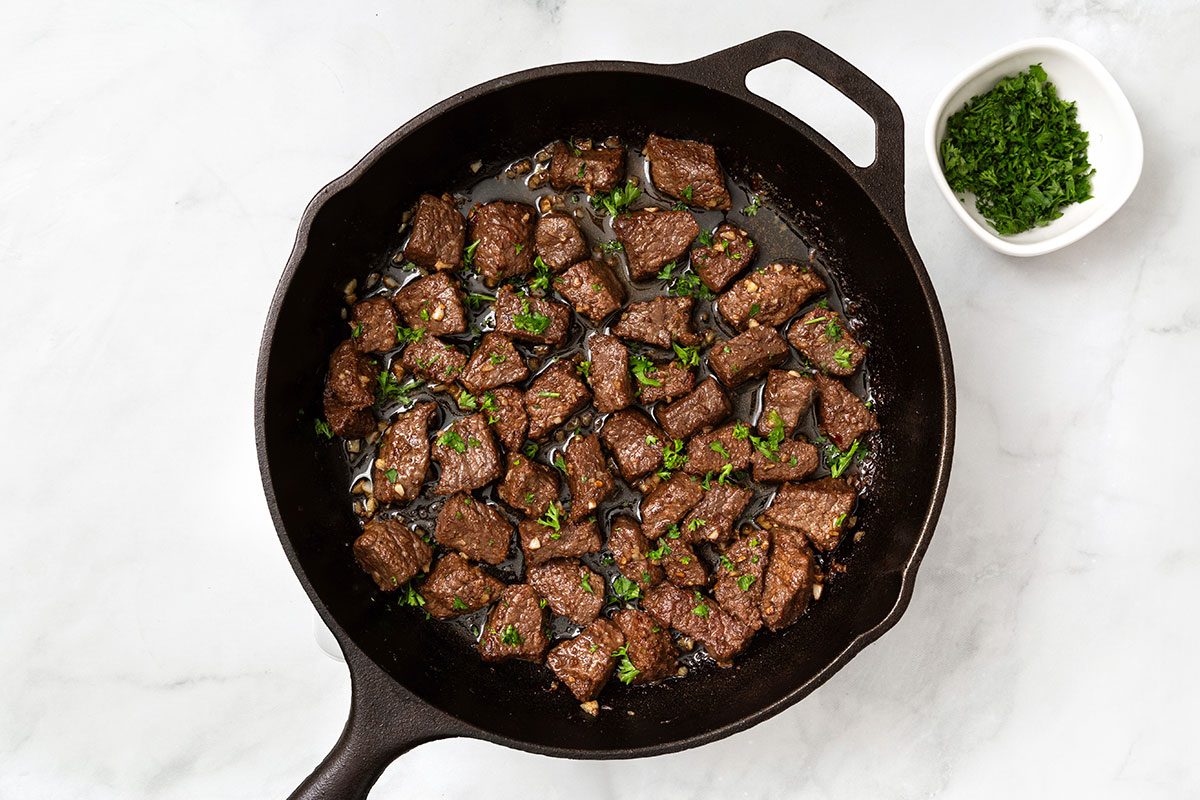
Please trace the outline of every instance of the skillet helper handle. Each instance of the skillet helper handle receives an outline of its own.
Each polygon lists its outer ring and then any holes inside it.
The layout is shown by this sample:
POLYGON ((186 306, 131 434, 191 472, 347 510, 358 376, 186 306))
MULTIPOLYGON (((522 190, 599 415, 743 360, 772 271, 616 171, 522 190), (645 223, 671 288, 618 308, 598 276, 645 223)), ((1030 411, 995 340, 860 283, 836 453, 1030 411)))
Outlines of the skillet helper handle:
POLYGON ((746 81, 747 74, 757 68, 784 58, 806 69, 836 89, 866 112, 875 124, 875 159, 868 167, 858 167, 839 151, 835 152, 845 169, 853 174, 893 221, 904 223, 904 118, 896 101, 868 76, 828 48, 802 34, 791 31, 777 31, 686 64, 689 69, 699 70, 705 82, 729 94, 741 97, 759 105, 766 103, 776 112, 789 113, 747 89, 746 81))

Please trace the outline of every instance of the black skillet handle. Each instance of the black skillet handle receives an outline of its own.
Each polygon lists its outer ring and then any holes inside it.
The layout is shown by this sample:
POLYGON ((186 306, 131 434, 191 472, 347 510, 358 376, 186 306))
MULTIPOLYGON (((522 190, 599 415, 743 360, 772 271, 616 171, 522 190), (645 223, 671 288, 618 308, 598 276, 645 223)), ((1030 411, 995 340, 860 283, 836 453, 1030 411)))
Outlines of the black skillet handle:
POLYGON ((808 70, 828 83, 865 111, 874 121, 876 129, 874 162, 866 167, 857 167, 838 150, 836 155, 847 170, 856 176, 874 199, 893 221, 904 225, 904 122, 902 113, 896 101, 874 81, 841 57, 821 44, 797 32, 777 31, 681 66, 698 73, 704 82, 727 93, 742 97, 756 105, 765 105, 780 111, 778 107, 750 91, 745 83, 747 74, 757 68, 781 59, 787 59, 808 70))

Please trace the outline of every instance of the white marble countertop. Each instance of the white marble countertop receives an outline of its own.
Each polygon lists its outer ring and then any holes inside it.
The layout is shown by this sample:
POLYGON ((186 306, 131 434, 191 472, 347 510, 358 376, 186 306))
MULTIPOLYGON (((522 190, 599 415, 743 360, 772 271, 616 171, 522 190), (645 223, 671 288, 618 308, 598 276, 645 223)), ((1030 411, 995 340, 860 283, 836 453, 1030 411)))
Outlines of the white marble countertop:
POLYGON ((252 433, 252 385, 261 324, 307 199, 399 124, 452 92, 521 67, 588 58, 683 61, 775 29, 794 28, 821 40, 880 81, 898 100, 907 117, 910 226, 945 306, 958 373, 958 448, 946 509, 904 620, 803 703, 754 729, 698 750, 628 763, 584 763, 547 759, 466 740, 421 746, 386 771, 373 797, 506 798, 1079 797, 1173 798, 1200 795, 1199 687, 1200 529, 1192 515, 1200 374, 1200 160, 1196 52, 1200 39, 1200 8, 1188 1, 1044 0, 993 5, 990 16, 968 2, 770 2, 733 15, 726 3, 457 2, 436 4, 158 3, 124 0, 102 4, 7 3, 0 11, 0 421, 0 796, 30 798, 256 798, 285 796, 334 743, 349 705, 347 672, 314 646, 310 606, 279 548, 261 494, 252 433), (1061 35, 1094 52, 1125 88, 1146 134, 1145 174, 1130 203, 1089 239, 1050 257, 1021 262, 990 253, 963 228, 937 194, 918 143, 928 106, 946 80, 996 47, 1033 35, 1061 35))

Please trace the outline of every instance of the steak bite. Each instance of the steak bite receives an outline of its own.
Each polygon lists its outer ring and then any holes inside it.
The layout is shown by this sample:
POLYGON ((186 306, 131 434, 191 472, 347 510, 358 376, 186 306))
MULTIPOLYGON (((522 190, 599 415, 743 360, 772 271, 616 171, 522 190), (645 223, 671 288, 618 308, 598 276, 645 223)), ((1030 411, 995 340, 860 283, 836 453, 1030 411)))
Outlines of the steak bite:
POLYGON ((467 357, 459 349, 432 336, 422 336, 420 340, 407 345, 401 355, 400 362, 408 374, 414 375, 429 383, 439 384, 451 382, 461 374, 467 362, 467 357))
POLYGON ((560 347, 566 339, 570 326, 570 308, 557 301, 517 294, 510 286, 502 286, 498 291, 495 303, 495 331, 517 340, 560 347))
POLYGON ((508 469, 504 478, 498 487, 498 494, 503 501, 528 517, 535 519, 545 514, 550 504, 558 500, 560 492, 560 486, 556 473, 551 469, 522 455, 514 455, 510 457, 508 469))
POLYGON ((481 341, 470 357, 460 377, 460 381, 470 393, 477 394, 504 385, 524 381, 530 374, 524 359, 507 336, 493 331, 483 335, 481 341))
POLYGON ((505 386, 483 394, 483 405, 487 412, 489 423, 493 425, 494 431, 501 444, 510 453, 518 453, 525 440, 529 427, 529 417, 524 404, 523 394, 519 389, 505 386))
POLYGON ((709 576, 705 565, 690 545, 680 539, 666 542, 665 553, 661 559, 661 563, 666 579, 676 586, 683 588, 702 588, 708 584, 709 576))
POLYGON ((476 611, 494 601, 505 587, 503 583, 469 562, 455 551, 440 558, 421 587, 421 594, 425 600, 424 610, 436 619, 446 619, 476 611))
POLYGON ((693 475, 702 476, 709 473, 720 474, 727 466, 733 470, 744 470, 750 465, 752 445, 749 440, 749 427, 740 422, 734 422, 710 432, 697 435, 690 440, 687 449, 687 461, 684 467, 685 472, 693 475))
POLYGON ((441 545, 458 551, 471 559, 495 565, 505 560, 508 555, 513 529, 511 523, 493 504, 478 500, 468 494, 460 493, 448 498, 437 517, 434 536, 441 545))
POLYGON ((766 532, 752 530, 737 537, 719 558, 713 594, 723 609, 753 630, 758 630, 762 624, 760 609, 764 583, 763 576, 768 564, 769 537, 766 532))
POLYGON ((576 434, 564 450, 566 479, 572 499, 568 519, 575 521, 594 513, 598 506, 612 495, 616 487, 598 438, 594 435, 576 434))
POLYGON ((578 636, 555 645, 547 655, 546 662, 555 675, 579 701, 586 702, 594 699, 608 681, 616 664, 613 655, 624 645, 624 637, 619 628, 608 621, 600 619, 589 624, 578 636))
POLYGON ((562 142, 555 142, 548 148, 551 155, 549 170, 551 187, 559 191, 580 185, 588 195, 610 192, 625 176, 625 154, 623 148, 581 149, 562 142))
POLYGON ((817 402, 817 412, 821 430, 830 438, 839 449, 844 451, 850 448, 854 441, 859 439, 867 433, 878 429, 877 417, 857 396, 838 381, 819 374, 815 376, 818 393, 817 402))
POLYGON ((690 140, 670 139, 651 133, 643 150, 650 163, 650 177, 656 188, 669 196, 702 208, 727 210, 731 208, 732 201, 725 183, 725 176, 716 158, 715 150, 711 145, 690 140))
POLYGON ((626 255, 632 280, 639 281, 654 277, 663 266, 684 256, 692 242, 699 234, 699 227, 689 211, 671 211, 653 208, 635 211, 620 215, 612 223, 614 231, 626 255))
POLYGON ((672 438, 684 440, 690 438, 693 434, 710 429, 723 420, 732 412, 730 401, 718 383, 710 377, 686 396, 657 411, 658 418, 664 429, 672 438))
POLYGON ((773 457, 769 458, 758 448, 752 453, 751 464, 753 481, 763 483, 781 483, 799 481, 811 474, 819 464, 819 455, 816 447, 807 441, 788 439, 781 442, 773 457))
POLYGON ((559 527, 539 521, 529 520, 519 523, 518 532, 527 567, 538 566, 556 558, 579 557, 599 550, 602 546, 601 534, 595 521, 590 519, 575 523, 564 523, 560 521, 562 516, 561 507, 554 503, 553 508, 557 510, 557 515, 546 522, 558 522, 559 527))
POLYGON ((670 401, 686 395, 694 388, 695 376, 692 370, 685 368, 677 361, 672 361, 665 364, 656 364, 645 371, 643 379, 639 381, 639 398, 643 404, 648 405, 661 401, 670 401))
POLYGON ((497 200, 474 207, 469 214, 472 242, 479 242, 474 257, 474 265, 487 284, 494 286, 503 280, 527 274, 533 269, 535 209, 527 204, 497 200))
POLYGON ((648 592, 643 600, 643 607, 663 623, 704 644, 709 656, 723 666, 727 666, 733 657, 742 651, 754 633, 752 629, 725 611, 713 600, 696 591, 686 591, 668 583, 663 583, 648 592))
POLYGON ((794 323, 788 331, 788 341, 809 361, 822 371, 835 376, 850 376, 857 370, 866 354, 866 348, 853 337, 842 318, 836 312, 829 309, 819 308, 810 311, 794 323))
POLYGON ((599 322, 620 308, 625 298, 624 287, 607 264, 597 260, 582 260, 554 279, 554 288, 571 303, 577 313, 595 322, 599 322))
POLYGON ((771 525, 792 529, 803 533, 817 550, 824 552, 832 551, 837 545, 855 506, 857 495, 856 490, 843 479, 825 478, 815 481, 796 484, 784 484, 764 512, 765 521, 771 525))
POLYGON ((547 621, 547 616, 536 590, 527 584, 508 585, 501 593, 499 600, 489 615, 478 646, 481 658, 488 663, 512 659, 540 662, 549 644, 544 628, 547 621))
POLYGON ((450 273, 440 272, 414 280, 399 290, 393 300, 407 326, 414 329, 423 329, 432 336, 440 336, 465 332, 467 328, 462 292, 458 282, 450 273))
POLYGON ((628 579, 636 583, 644 590, 663 580, 663 571, 657 560, 650 559, 648 555, 651 551, 650 545, 636 521, 626 516, 619 516, 611 520, 608 538, 608 547, 620 572, 628 579))
POLYGON ((695 346, 702 340, 694 329, 691 317, 694 301, 692 297, 673 297, 659 296, 649 301, 629 303, 617 323, 612 329, 613 333, 623 338, 642 342, 670 351, 673 341, 685 346, 695 346))
POLYGON ((685 515, 703 499, 704 493, 699 483, 688 475, 677 473, 669 479, 660 483, 656 487, 643 497, 640 506, 642 521, 642 531, 649 540, 655 540, 667 534, 668 529, 682 521, 685 515))
POLYGON ((761 604, 762 620, 770 630, 777 631, 794 623, 805 612, 812 594, 815 571, 815 560, 802 534, 798 531, 780 527, 773 532, 770 560, 765 575, 761 604))
POLYGON ((397 520, 376 518, 366 524, 362 533, 353 544, 353 553, 360 567, 368 573, 381 591, 392 591, 405 584, 420 572, 428 572, 434 552, 417 533, 397 520))
POLYGON ((423 193, 418 200, 412 223, 412 231, 403 251, 404 258, 421 266, 441 270, 456 270, 461 266, 465 240, 464 220, 455 203, 448 196, 438 197, 423 193))
POLYGON ((811 298, 826 291, 826 284, 809 266, 786 262, 774 262, 767 266, 756 270, 734 283, 732 287, 718 298, 718 312, 727 323, 738 330, 746 330, 754 325, 778 327, 787 321, 811 298))
POLYGON ((714 542, 719 544, 729 540, 734 535, 734 524, 749 503, 753 494, 750 489, 726 483, 713 482, 705 492, 701 501, 689 512, 682 526, 683 536, 689 541, 695 542, 704 541, 714 542))
POLYGON ((762 410, 757 425, 760 435, 769 436, 775 427, 782 425, 785 438, 792 436, 802 415, 806 414, 812 403, 816 385, 812 379, 794 370, 771 370, 768 375, 763 394, 762 410))
POLYGON ((373 466, 372 482, 374 499, 381 503, 401 502, 415 499, 419 494, 429 467, 430 455, 428 428, 437 410, 435 403, 424 402, 399 415, 383 434, 373 466))
POLYGON ((675 674, 678 651, 667 629, 646 612, 631 608, 626 608, 616 613, 612 618, 625 637, 624 656, 636 671, 629 683, 636 685, 650 683, 662 680, 675 674))
POLYGON ((700 237, 700 246, 693 248, 691 252, 691 261, 697 273, 706 286, 714 292, 721 292, 729 282, 750 265, 755 253, 755 245, 746 231, 727 223, 722 223, 708 238, 702 233, 700 237))
POLYGON ((536 252, 553 271, 560 272, 571 265, 588 258, 589 254, 588 244, 575 221, 569 214, 558 212, 549 212, 538 219, 535 232, 536 252))
POLYGON ((502 473, 502 466, 498 449, 485 417, 481 414, 474 414, 455 422, 439 434, 432 447, 432 456, 441 468, 440 477, 435 487, 435 494, 446 495, 480 488, 500 478, 502 473))
POLYGON ((603 578, 575 558, 557 558, 528 570, 527 580, 548 603, 553 612, 566 617, 580 625, 586 625, 596 619, 604 605, 605 585, 603 578))
POLYGON ((525 406, 529 416, 529 439, 540 441, 577 412, 587 406, 591 396, 589 390, 578 375, 575 360, 565 360, 555 362, 534 378, 524 396, 525 406))
POLYGON ((709 350, 708 365, 725 386, 732 388, 752 379, 758 378, 787 358, 790 352, 787 343, 774 327, 756 326, 724 342, 718 342, 709 350))
POLYGON ((629 483, 662 467, 664 435, 648 416, 636 409, 624 409, 613 414, 606 421, 599 434, 603 443, 615 460, 623 478, 629 483))
POLYGON ((590 366, 587 379, 593 393, 595 406, 598 411, 606 414, 626 408, 633 403, 633 392, 629 367, 629 353, 627 348, 617 337, 599 333, 591 333, 587 339, 590 357, 590 366))
POLYGON ((353 306, 351 321, 354 341, 358 349, 363 352, 381 352, 393 349, 397 346, 396 328, 399 318, 395 306, 389 298, 377 296, 360 301, 353 306))
POLYGON ((326 386, 340 405, 351 410, 365 409, 375 402, 375 389, 377 377, 377 369, 374 363, 357 349, 353 339, 347 339, 336 347, 330 358, 326 386))
POLYGON ((369 408, 353 409, 340 401, 327 385, 323 392, 323 410, 325 418, 331 429, 338 436, 349 438, 356 438, 366 436, 376 430, 376 420, 369 408))

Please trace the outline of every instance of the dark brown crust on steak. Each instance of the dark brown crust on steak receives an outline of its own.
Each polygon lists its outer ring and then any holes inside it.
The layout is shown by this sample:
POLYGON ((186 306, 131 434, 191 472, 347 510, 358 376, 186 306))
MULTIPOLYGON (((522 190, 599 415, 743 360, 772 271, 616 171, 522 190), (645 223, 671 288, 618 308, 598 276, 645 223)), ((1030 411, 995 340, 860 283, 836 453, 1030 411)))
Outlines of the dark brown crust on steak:
POLYGON ((618 216, 613 222, 613 229, 626 255, 632 279, 636 281, 646 280, 655 276, 664 265, 682 258, 700 231, 695 219, 690 212, 658 209, 643 209, 618 216))
POLYGON ((480 488, 500 478, 502 470, 500 455, 492 432, 483 414, 474 414, 455 422, 437 436, 431 448, 431 455, 441 468, 440 478, 434 489, 435 494, 446 495, 480 488))
POLYGON ((418 534, 397 520, 376 518, 367 523, 362 533, 353 543, 353 552, 359 564, 372 578, 381 591, 392 591, 405 584, 420 572, 428 571, 432 559, 433 551, 418 534))
POLYGON ((624 637, 619 628, 606 620, 595 620, 576 637, 558 644, 547 655, 547 665, 574 696, 582 702, 590 701, 597 696, 609 679, 616 665, 612 655, 624 645, 624 637))
POLYGON ((505 201, 493 201, 473 208, 469 215, 472 242, 479 241, 474 257, 474 266, 489 285, 495 285, 502 281, 527 274, 533 269, 534 246, 534 229, 537 217, 537 211, 530 205, 505 201))
POLYGON ((427 578, 421 585, 420 592, 425 601, 424 610, 436 619, 447 619, 476 611, 494 601, 501 593, 505 584, 469 562, 455 551, 446 554, 439 559, 427 578))
POLYGON ((652 134, 648 138, 644 150, 650 164, 651 180, 658 189, 669 196, 702 208, 726 210, 731 208, 732 201, 725 183, 725 177, 711 145, 691 140, 672 139, 652 134))
POLYGON ((755 326, 729 340, 715 343, 708 353, 708 366, 725 386, 732 388, 762 376, 772 367, 782 363, 790 353, 787 342, 773 327, 755 326))
POLYGON ((825 283, 809 266, 787 262, 773 262, 765 267, 759 268, 735 282, 732 287, 720 296, 717 301, 719 314, 731 326, 739 330, 749 329, 751 321, 761 325, 779 327, 789 319, 811 298, 826 291, 825 283))
POLYGON ((672 438, 684 440, 699 432, 709 430, 730 415, 732 408, 728 397, 715 380, 708 378, 685 397, 670 404, 657 412, 659 421, 665 430, 672 438))
POLYGON ((426 402, 417 404, 409 410, 400 414, 385 432, 381 439, 372 474, 373 496, 380 503, 402 502, 415 499, 419 494, 428 471, 430 456, 428 428, 437 410, 435 403, 426 402), (390 474, 394 469, 394 481, 390 474))
POLYGON ((549 169, 551 187, 560 191, 579 185, 590 195, 612 191, 625 176, 625 148, 579 149, 577 156, 566 143, 559 141, 548 147, 552 157, 549 169), (583 169, 580 175, 581 164, 583 169))
POLYGON ((716 228, 711 237, 711 244, 698 246, 691 251, 692 266, 706 286, 713 292, 720 292, 739 274, 750 265, 756 252, 756 247, 746 231, 727 223, 723 223, 716 228))
POLYGON ((539 602, 541 598, 529 584, 517 584, 506 587, 489 615, 478 647, 482 659, 487 662, 495 662, 512 659, 540 662, 549 644, 545 631, 546 612, 539 602), (505 643, 505 635, 517 639, 512 643, 505 643))
POLYGON ((604 578, 574 558, 559 558, 529 569, 527 573, 527 580, 548 603, 552 611, 567 618, 580 625, 586 625, 596 619, 604 605, 605 589, 604 578))
POLYGON ((819 374, 815 377, 818 392, 817 403, 818 418, 821 430, 830 438, 839 449, 846 451, 857 440, 867 433, 878 429, 878 424, 875 414, 865 406, 862 400, 838 381, 819 374))
POLYGON ((690 297, 670 297, 658 296, 649 301, 629 303, 612 329, 613 333, 623 338, 642 342, 667 350, 671 350, 673 341, 685 346, 695 346, 702 340, 693 327, 692 318, 694 299, 690 297))
POLYGON ((459 282, 450 273, 439 272, 432 275, 412 281, 398 291, 393 301, 407 326, 414 329, 424 329, 427 335, 440 336, 461 333, 467 330, 467 325, 462 292, 459 282))
POLYGON ((633 403, 632 379, 629 368, 629 350, 617 337, 599 333, 593 333, 587 338, 591 365, 587 381, 592 389, 594 403, 598 411, 605 414, 615 412, 627 407, 633 403))
POLYGON ((437 518, 434 536, 441 545, 457 550, 472 559, 495 565, 507 558, 512 536, 512 525, 496 506, 477 499, 468 494, 460 493, 447 499, 437 518))
POLYGON ((810 362, 819 369, 831 375, 844 376, 852 375, 858 368, 866 355, 866 348, 854 338, 844 320, 835 311, 819 308, 811 310, 793 323, 788 332, 788 341, 810 362), (838 354, 845 365, 839 363, 838 354))
POLYGON ((538 219, 535 231, 535 244, 537 253, 551 270, 560 272, 569 266, 587 258, 589 254, 588 244, 575 221, 570 215, 559 212, 549 212, 538 219))
POLYGON ((449 197, 437 197, 424 193, 418 200, 412 222, 412 233, 402 253, 405 259, 421 266, 441 270, 457 270, 461 265, 465 242, 465 226, 463 218, 454 202, 449 197))
POLYGON ((484 335, 468 360, 459 380, 467 390, 476 395, 503 385, 524 381, 530 373, 524 359, 514 346, 510 338, 495 332, 489 332, 484 335))

